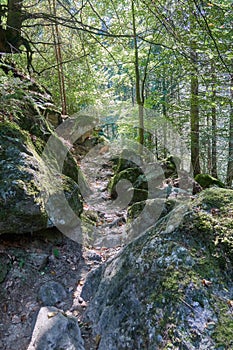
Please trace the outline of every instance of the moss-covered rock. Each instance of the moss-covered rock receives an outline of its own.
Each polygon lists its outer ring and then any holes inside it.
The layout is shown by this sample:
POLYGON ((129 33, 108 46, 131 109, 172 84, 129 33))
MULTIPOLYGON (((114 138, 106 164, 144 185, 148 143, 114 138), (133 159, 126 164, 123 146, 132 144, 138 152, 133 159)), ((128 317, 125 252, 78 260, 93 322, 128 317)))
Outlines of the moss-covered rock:
MULTIPOLYGON (((156 219, 156 221, 160 219, 162 217, 166 215, 175 207, 176 203, 176 201, 171 199, 167 200, 165 200, 162 198, 157 198, 155 199, 149 199, 139 202, 134 203, 128 208, 127 213, 127 218, 128 222, 134 220, 138 217, 145 207, 147 204, 146 216, 147 214, 146 221, 147 225, 148 223, 148 227, 155 223, 155 218, 158 211, 159 215, 156 219)), ((143 222, 146 219, 144 218, 143 222)))
POLYGON ((131 151, 133 150, 124 149, 121 153, 118 159, 116 167, 116 173, 119 173, 124 170, 131 168, 137 168, 141 166, 143 162, 141 156, 133 152, 131 151))
MULTIPOLYGON (((3 115, 5 120, 10 120, 18 124, 21 129, 26 131, 35 138, 38 138, 42 140, 47 141, 51 133, 53 126, 49 123, 50 115, 56 115, 58 120, 61 122, 61 114, 53 103, 51 95, 45 88, 34 81, 33 79, 29 78, 18 72, 17 77, 12 76, 8 74, 7 76, 1 75, 0 78, 1 82, 0 87, 0 113, 3 115)), ((10 72, 13 67, 9 68, 10 72)))
POLYGON ((124 186, 126 186, 125 190, 127 191, 129 188, 129 183, 130 183, 132 187, 133 185, 139 176, 142 175, 142 170, 138 167, 134 167, 136 168, 129 168, 122 171, 118 173, 118 172, 114 175, 110 182, 108 186, 109 191, 112 198, 116 198, 117 196, 117 184, 120 184, 121 181, 121 187, 124 186), (125 182, 121 180, 126 180, 125 182))
POLYGON ((225 185, 219 180, 215 178, 208 174, 199 174, 195 176, 195 181, 199 183, 202 188, 204 189, 215 186, 222 188, 225 188, 225 185))
POLYGON ((86 312, 86 321, 91 322, 94 335, 98 336, 99 341, 99 350, 133 349, 137 350, 146 349, 229 349, 233 348, 232 326, 233 322, 232 313, 233 267, 232 246, 233 228, 233 211, 232 190, 210 189, 202 192, 199 198, 188 203, 182 203, 157 222, 157 224, 127 246, 115 257, 90 274, 83 289, 82 296, 90 302, 86 312))
MULTIPOLYGON (((56 180, 59 176, 58 174, 49 170, 44 162, 37 153, 34 147, 29 134, 25 131, 22 131, 14 122, 2 122, 0 125, 0 200, 1 207, 0 216, 0 234, 5 233, 18 233, 38 231, 52 225, 53 221, 47 212, 47 201, 51 202, 51 198, 57 199, 63 190, 69 206, 72 208, 76 215, 80 215, 82 211, 82 203, 78 185, 71 179, 64 175, 60 176, 60 182, 56 180)), ((64 207, 60 209, 64 212, 64 207)))

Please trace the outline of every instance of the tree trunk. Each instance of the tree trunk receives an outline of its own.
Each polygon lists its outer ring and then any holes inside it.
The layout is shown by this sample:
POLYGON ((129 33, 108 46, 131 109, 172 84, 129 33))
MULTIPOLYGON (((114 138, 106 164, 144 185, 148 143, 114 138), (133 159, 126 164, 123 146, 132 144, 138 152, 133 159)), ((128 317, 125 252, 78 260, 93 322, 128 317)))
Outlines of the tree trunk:
POLYGON ((191 52, 190 56, 191 60, 191 89, 190 94, 191 92, 190 105, 190 117, 191 139, 191 163, 193 170, 194 177, 200 173, 200 156, 199 133, 199 97, 198 66, 198 55, 196 51, 196 44, 195 39, 192 39, 195 28, 195 18, 193 4, 190 4, 190 35, 191 39, 190 46, 191 52))
MULTIPOLYGON (((233 74, 231 74, 230 81, 230 93, 231 97, 230 106, 230 112, 229 131, 229 149, 228 158, 227 173, 227 177, 226 181, 227 185, 231 187, 232 186, 233 176, 233 74)), ((232 63, 232 69, 233 67, 233 61, 232 63)))
POLYGON ((197 55, 195 51, 193 51, 192 54, 192 61, 195 66, 192 73, 191 78, 191 102, 190 111, 191 133, 191 162, 193 169, 194 176, 200 174, 200 160, 199 133, 199 112, 198 89, 198 78, 197 74, 198 74, 196 65, 197 63, 197 55))
MULTIPOLYGON (((60 37, 59 28, 57 23, 56 22, 54 26, 52 26, 52 31, 54 43, 54 47, 57 65, 57 69, 59 84, 60 93, 60 97, 62 109, 62 113, 63 115, 67 115, 67 107, 66 94, 64 77, 63 66, 62 57, 61 46, 61 42, 60 37)), ((54 15, 55 19, 57 15, 56 10, 56 0, 52 0, 52 6, 50 1, 49 0, 50 12, 54 15)))
POLYGON ((142 146, 144 143, 144 100, 142 94, 140 80, 139 60, 138 47, 137 37, 136 28, 135 11, 134 4, 134 0, 132 0, 131 4, 132 6, 132 18, 133 28, 134 48, 134 52, 135 80, 135 84, 136 102, 138 106, 139 126, 139 142, 142 146))
POLYGON ((4 21, 6 17, 6 24, 3 25, 1 16, 0 21, 1 19, 0 26, 0 53, 20 53, 19 47, 22 43, 21 33, 21 29, 23 20, 22 13, 22 4, 23 0, 8 0, 7 5, 3 11, 3 15, 4 21))
POLYGON ((208 132, 207 139, 207 170, 210 175, 212 172, 212 142, 210 132, 211 128, 210 123, 211 125, 211 117, 209 113, 207 115, 207 128, 208 132))
POLYGON ((216 109, 216 104, 215 106, 216 100, 216 86, 215 88, 216 81, 216 77, 214 67, 212 62, 212 68, 211 66, 212 74, 212 106, 211 110, 212 120, 212 159, 211 163, 212 163, 211 171, 211 175, 215 177, 216 178, 218 177, 217 170, 217 128, 216 109))
MULTIPOLYGON (((22 6, 23 0, 8 0, 7 19, 7 34, 8 40, 11 42, 12 46, 15 40, 17 44, 17 39, 19 38, 21 34, 22 20, 23 20, 22 15, 22 6)), ((15 47, 16 50, 19 47, 15 47)))
POLYGON ((165 69, 163 73, 164 75, 162 84, 163 86, 163 92, 162 105, 163 119, 164 119, 162 124, 163 130, 163 157, 166 158, 167 156, 167 120, 167 107, 166 103, 167 101, 166 97, 167 93, 166 86, 165 73, 165 69))

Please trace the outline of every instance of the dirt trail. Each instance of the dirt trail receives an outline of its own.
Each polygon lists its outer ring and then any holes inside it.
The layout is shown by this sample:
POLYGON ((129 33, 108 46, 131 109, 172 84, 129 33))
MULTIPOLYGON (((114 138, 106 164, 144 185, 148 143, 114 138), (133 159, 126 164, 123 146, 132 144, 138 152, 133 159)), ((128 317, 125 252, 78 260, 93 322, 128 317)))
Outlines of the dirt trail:
POLYGON ((81 165, 82 170, 85 175, 92 193, 85 198, 84 212, 88 216, 96 221, 95 227, 90 227, 90 232, 92 236, 90 240, 90 246, 114 249, 123 245, 122 244, 125 232, 126 214, 125 208, 122 208, 117 201, 111 200, 107 188, 110 179, 113 174, 112 168, 113 164, 109 160, 109 155, 105 154, 93 159, 93 155, 89 158, 85 156, 85 161, 81 162, 80 167, 81 165))
POLYGON ((82 323, 82 316, 87 304, 80 297, 81 292, 87 273, 117 253, 121 248, 121 237, 124 233, 125 217, 126 213, 123 209, 115 207, 114 203, 109 198, 107 190, 107 184, 112 173, 112 164, 108 161, 108 157, 103 156, 100 164, 99 159, 85 159, 81 166, 88 180, 92 192, 84 206, 84 213, 94 220, 92 225, 84 225, 88 232, 88 246, 83 246, 62 235, 56 228, 39 232, 37 234, 1 236, 0 247, 0 350, 26 350, 29 343, 39 309, 42 305, 38 300, 38 292, 41 286, 49 281, 55 281, 61 283, 67 291, 67 297, 61 302, 55 305, 69 315, 76 317, 80 323, 81 332, 85 342, 85 350, 92 350, 97 349, 96 339, 92 339, 90 326, 82 323))

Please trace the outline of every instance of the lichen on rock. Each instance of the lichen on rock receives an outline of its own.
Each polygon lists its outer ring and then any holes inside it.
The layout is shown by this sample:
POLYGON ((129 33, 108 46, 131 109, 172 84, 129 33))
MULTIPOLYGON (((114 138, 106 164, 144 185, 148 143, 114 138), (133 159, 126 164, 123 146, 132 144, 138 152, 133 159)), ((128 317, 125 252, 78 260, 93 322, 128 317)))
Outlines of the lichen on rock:
POLYGON ((151 228, 128 245, 115 257, 90 274, 83 289, 82 296, 90 301, 86 314, 86 321, 91 322, 94 334, 100 338, 99 350, 136 349, 229 349, 233 347, 232 326, 233 319, 231 302, 233 289, 232 279, 233 273, 232 245, 233 227, 233 212, 232 190, 210 189, 205 191, 195 200, 177 206, 151 228), (225 198, 223 206, 216 198, 217 195, 225 198), (223 208, 227 205, 227 211, 223 208))
POLYGON ((17 124, 10 122, 0 122, 0 142, 1 146, 0 151, 0 201, 1 205, 0 222, 0 234, 5 233, 15 233, 32 232, 46 228, 53 224, 48 215, 46 206, 48 199, 64 190, 65 195, 68 203, 74 210, 77 215, 80 215, 82 211, 82 203, 78 185, 71 179, 62 174, 60 182, 55 181, 58 175, 51 171, 36 151, 29 135, 26 131, 22 131, 17 124))

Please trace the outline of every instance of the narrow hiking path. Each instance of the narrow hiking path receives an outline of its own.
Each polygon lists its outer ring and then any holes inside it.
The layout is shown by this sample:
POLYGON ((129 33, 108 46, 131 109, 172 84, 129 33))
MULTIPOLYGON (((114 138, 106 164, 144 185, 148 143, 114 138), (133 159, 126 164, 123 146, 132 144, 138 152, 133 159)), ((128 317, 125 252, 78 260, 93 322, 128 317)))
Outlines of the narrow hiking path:
POLYGON ((113 174, 113 164, 110 158, 110 154, 106 152, 105 154, 95 154, 94 158, 92 153, 89 158, 87 155, 81 162, 80 166, 87 180, 91 193, 91 194, 85 197, 84 211, 85 215, 95 222, 95 226, 89 226, 89 233, 87 231, 87 235, 92 236, 87 238, 88 245, 99 248, 105 248, 111 250, 113 250, 122 246, 124 240, 126 217, 127 215, 126 208, 120 206, 117 200, 112 200, 110 197, 107 186, 113 174))
POLYGON ((108 196, 107 185, 113 173, 112 164, 107 153, 96 158, 86 156, 79 162, 91 190, 91 194, 85 199, 84 210, 85 216, 91 219, 91 224, 83 224, 85 231, 87 244, 82 246, 78 243, 61 234, 55 227, 38 233, 21 235, 2 235, 0 243, 0 263, 3 267, 0 276, 1 285, 0 294, 0 349, 5 350, 26 350, 30 341, 37 315, 42 305, 38 297, 39 290, 51 282, 56 282, 62 285, 66 291, 66 297, 54 305, 68 315, 78 319, 86 350, 96 350, 99 342, 92 335, 90 326, 83 321, 83 317, 87 304, 80 296, 87 274, 120 251, 122 247, 122 238, 125 228, 126 210, 116 206, 115 202, 108 196))

